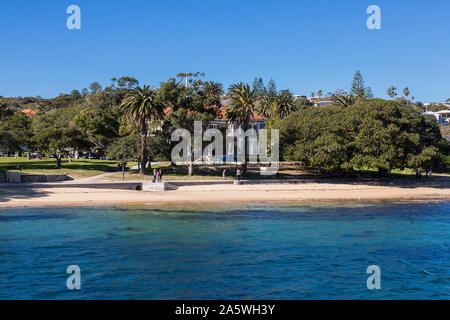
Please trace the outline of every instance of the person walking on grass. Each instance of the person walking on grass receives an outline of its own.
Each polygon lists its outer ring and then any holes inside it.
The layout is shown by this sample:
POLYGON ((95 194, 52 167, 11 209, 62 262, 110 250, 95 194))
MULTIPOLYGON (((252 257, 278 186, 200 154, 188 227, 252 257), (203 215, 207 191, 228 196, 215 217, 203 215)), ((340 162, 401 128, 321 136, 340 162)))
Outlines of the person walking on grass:
POLYGON ((159 182, 163 181, 162 180, 163 174, 162 169, 159 169, 159 173, 158 171, 159 175, 159 182))
POLYGON ((153 171, 153 182, 154 184, 157 178, 157 171, 155 168, 153 171))
POLYGON ((239 182, 240 182, 241 174, 241 172, 239 168, 237 168, 236 173, 236 177, 239 182))
POLYGON ((160 181, 160 173, 158 170, 156 173, 156 179, 159 184, 160 181))

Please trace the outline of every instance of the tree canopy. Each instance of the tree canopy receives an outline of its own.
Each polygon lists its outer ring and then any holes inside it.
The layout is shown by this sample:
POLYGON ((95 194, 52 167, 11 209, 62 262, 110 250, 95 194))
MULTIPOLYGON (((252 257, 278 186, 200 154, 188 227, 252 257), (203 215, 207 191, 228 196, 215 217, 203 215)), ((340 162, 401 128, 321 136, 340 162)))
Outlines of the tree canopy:
POLYGON ((438 161, 438 149, 442 139, 439 128, 435 122, 423 117, 411 107, 399 104, 395 102, 378 99, 361 101, 347 107, 338 106, 312 107, 295 112, 284 119, 279 120, 272 126, 280 128, 280 146, 285 159, 304 162, 308 166, 319 168, 328 171, 348 172, 358 168, 377 168, 383 175, 394 169, 403 169, 407 167, 429 169, 438 161))

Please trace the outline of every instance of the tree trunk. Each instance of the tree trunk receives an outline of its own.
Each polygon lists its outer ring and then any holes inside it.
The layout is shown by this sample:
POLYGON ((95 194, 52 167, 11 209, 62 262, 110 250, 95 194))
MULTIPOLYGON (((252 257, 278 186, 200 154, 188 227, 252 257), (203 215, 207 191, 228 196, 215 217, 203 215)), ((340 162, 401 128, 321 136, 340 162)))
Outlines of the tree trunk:
POLYGON ((143 176, 145 175, 145 170, 147 162, 147 133, 145 120, 142 120, 141 123, 140 127, 141 145, 141 158, 140 175, 143 176))
POLYGON ((62 165, 61 166, 62 160, 62 159, 61 155, 57 155, 56 158, 57 162, 56 169, 60 169, 62 165))
MULTIPOLYGON (((244 156, 242 167, 242 174, 244 177, 247 176, 247 141, 248 137, 244 136, 244 156)), ((244 122, 243 126, 244 134, 245 136, 245 134, 249 127, 249 123, 248 122, 244 122)))
POLYGON ((188 174, 189 176, 193 176, 194 171, 193 164, 194 158, 194 154, 193 150, 191 150, 189 166, 188 167, 188 174))

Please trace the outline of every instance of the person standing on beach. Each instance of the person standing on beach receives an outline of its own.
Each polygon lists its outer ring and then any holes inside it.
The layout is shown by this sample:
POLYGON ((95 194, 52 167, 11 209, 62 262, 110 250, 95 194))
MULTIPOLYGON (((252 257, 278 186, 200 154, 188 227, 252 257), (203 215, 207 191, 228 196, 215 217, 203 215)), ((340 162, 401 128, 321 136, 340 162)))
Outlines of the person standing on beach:
POLYGON ((153 171, 153 183, 155 183, 157 176, 157 171, 155 168, 153 171))
POLYGON ((240 182, 241 172, 239 168, 237 168, 236 173, 237 180, 240 182))

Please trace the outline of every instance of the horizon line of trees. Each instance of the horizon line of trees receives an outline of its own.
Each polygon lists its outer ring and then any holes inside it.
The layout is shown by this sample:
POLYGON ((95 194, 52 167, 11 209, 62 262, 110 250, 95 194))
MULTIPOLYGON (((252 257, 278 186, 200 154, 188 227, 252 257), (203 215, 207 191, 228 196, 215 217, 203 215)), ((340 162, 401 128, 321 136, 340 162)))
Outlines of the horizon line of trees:
MULTIPOLYGON (((396 100, 387 106, 383 100, 374 99, 370 87, 366 87, 359 70, 355 75, 349 94, 338 90, 333 97, 334 102, 331 106, 315 108, 307 98, 295 98, 289 90, 278 90, 272 78, 266 86, 261 78, 255 78, 252 85, 240 82, 230 86, 226 93, 221 83, 201 80, 203 73, 180 73, 175 77, 163 82, 157 89, 146 85, 140 86, 136 78, 129 77, 113 78, 110 86, 103 88, 96 82, 80 92, 76 90, 51 99, 33 98, 0 98, 0 151, 16 152, 25 147, 56 158, 57 168, 61 168, 61 158, 73 155, 77 157, 80 153, 92 153, 121 161, 137 160, 140 167, 140 174, 145 174, 146 164, 156 160, 169 160, 173 144, 170 140, 171 132, 177 128, 192 130, 194 121, 202 121, 205 126, 220 115, 221 100, 224 96, 228 101, 226 115, 229 120, 239 122, 245 131, 256 114, 266 117, 270 127, 280 129, 283 133, 281 148, 284 159, 300 159, 310 166, 323 168, 330 171, 350 169, 352 165, 370 165, 381 170, 389 170, 407 165, 416 168, 422 166, 437 165, 440 151, 444 143, 435 125, 423 119, 421 126, 408 126, 397 124, 400 134, 409 129, 416 136, 415 140, 409 136, 408 144, 417 141, 413 148, 406 148, 407 156, 400 162, 392 158, 387 158, 385 166, 373 161, 351 160, 346 156, 345 164, 334 165, 316 160, 329 157, 322 150, 332 150, 338 142, 347 143, 349 130, 359 131, 358 125, 334 121, 350 117, 348 109, 371 119, 369 124, 361 120, 367 130, 374 126, 392 128, 395 121, 407 121, 412 114, 417 123, 421 118, 418 105, 396 100), (305 150, 294 137, 299 137, 289 128, 297 128, 301 131, 305 128, 326 134, 334 134, 333 139, 320 135, 305 144, 310 145, 319 138, 321 149, 305 150), (398 118, 378 119, 381 113, 369 112, 367 108, 375 110, 380 107, 396 110, 398 118), (38 112, 31 117, 20 112, 25 108, 30 108, 38 112), (421 135, 425 136, 430 132, 434 132, 433 138, 425 139, 423 143, 417 142, 421 135), (330 121, 326 123, 318 120, 315 115, 331 116, 330 121), (304 151, 309 160, 298 155, 304 151), (419 152, 425 152, 428 157, 419 152)), ((361 159, 364 148, 355 148, 352 142, 346 152, 350 150, 361 159)), ((188 174, 193 175, 193 160, 188 167, 188 174)), ((247 162, 243 161, 243 174, 247 172, 247 162)), ((391 146, 398 154, 400 146, 391 146)), ((404 92, 406 98, 410 94, 409 90, 404 92)))

